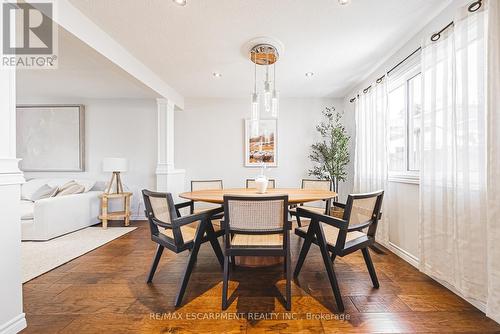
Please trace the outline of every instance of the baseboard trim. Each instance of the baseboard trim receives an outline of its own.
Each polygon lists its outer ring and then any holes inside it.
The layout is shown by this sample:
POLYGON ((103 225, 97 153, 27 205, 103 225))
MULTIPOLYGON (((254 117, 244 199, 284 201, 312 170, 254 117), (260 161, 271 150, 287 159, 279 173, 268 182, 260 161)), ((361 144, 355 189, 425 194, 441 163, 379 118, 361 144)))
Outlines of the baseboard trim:
POLYGON ((18 333, 22 330, 27 327, 27 321, 26 323, 25 313, 22 313, 17 316, 6 323, 0 326, 0 334, 14 334, 18 333))
POLYGON ((398 256, 416 268, 419 269, 419 259, 405 250, 401 248, 393 243, 389 241, 387 247, 388 245, 389 250, 390 250, 398 256))
POLYGON ((445 287, 452 292, 472 305, 481 311, 481 312, 486 313, 486 304, 483 302, 479 301, 475 299, 465 297, 463 293, 451 285, 446 282, 439 279, 430 274, 423 272, 437 282, 445 287))
POLYGON ((437 278, 427 272, 420 270, 420 260, 416 257, 393 243, 389 242, 387 246, 390 251, 410 264, 416 268, 424 274, 428 276, 452 292, 472 305, 484 313, 486 313, 486 303, 470 298, 465 297, 463 293, 448 283, 437 278))

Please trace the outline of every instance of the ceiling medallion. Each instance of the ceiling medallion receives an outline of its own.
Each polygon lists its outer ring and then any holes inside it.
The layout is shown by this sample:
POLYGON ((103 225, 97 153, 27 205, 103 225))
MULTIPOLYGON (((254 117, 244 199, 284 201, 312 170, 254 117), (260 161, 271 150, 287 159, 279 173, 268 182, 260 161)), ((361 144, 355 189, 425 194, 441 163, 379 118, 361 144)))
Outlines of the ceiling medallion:
POLYGON ((279 54, 277 50, 273 45, 267 44, 258 44, 251 48, 249 56, 250 56, 250 60, 254 63, 258 65, 271 65, 275 63, 279 58, 279 54))

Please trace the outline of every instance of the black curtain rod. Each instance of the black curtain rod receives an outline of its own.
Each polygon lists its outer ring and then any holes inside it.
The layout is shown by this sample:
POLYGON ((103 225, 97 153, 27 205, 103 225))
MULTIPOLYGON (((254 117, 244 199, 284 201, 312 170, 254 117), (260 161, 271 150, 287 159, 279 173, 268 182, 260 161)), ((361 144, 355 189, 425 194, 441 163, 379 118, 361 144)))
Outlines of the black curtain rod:
MULTIPOLYGON (((437 42, 440 38, 442 33, 455 24, 453 20, 451 22, 439 31, 433 34, 430 38, 432 42, 437 42)), ((401 61, 394 66, 389 70, 387 71, 387 76, 388 75, 397 68, 401 65, 416 53, 421 51, 422 47, 419 47, 401 61)), ((477 0, 473 2, 468 6, 468 11, 472 13, 480 9, 482 5, 482 0, 477 0)), ((386 74, 385 74, 380 77, 376 79, 376 83, 381 83, 384 78, 386 74)), ((372 86, 371 85, 363 89, 363 93, 367 93, 372 86)), ((352 103, 359 97, 359 93, 357 96, 350 99, 350 103, 352 103)))

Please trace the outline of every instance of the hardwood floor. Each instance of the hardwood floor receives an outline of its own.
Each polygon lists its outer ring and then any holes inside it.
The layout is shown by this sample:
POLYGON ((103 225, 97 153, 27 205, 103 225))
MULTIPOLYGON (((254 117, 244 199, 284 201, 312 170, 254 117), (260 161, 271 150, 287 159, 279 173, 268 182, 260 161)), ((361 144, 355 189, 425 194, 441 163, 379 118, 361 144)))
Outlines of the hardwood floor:
MULTIPOLYGON (((176 255, 165 250, 152 285, 145 282, 156 246, 149 240, 149 230, 145 222, 132 222, 138 229, 29 282, 24 285, 24 306, 29 327, 22 333, 269 333, 447 333, 452 332, 475 333, 500 333, 500 326, 472 306, 391 253, 387 255, 372 254, 380 283, 379 290, 372 287, 361 253, 336 259, 335 266, 346 310, 342 315, 336 314, 336 307, 318 248, 313 245, 299 277, 292 287, 292 312, 286 312, 278 297, 285 291, 282 266, 260 269, 238 268, 231 276, 230 292, 236 298, 227 311, 221 312, 221 287, 222 271, 209 244, 203 245, 186 293, 183 305, 176 310, 173 304, 187 259, 187 254, 176 255)), ((301 244, 297 237, 292 236, 292 263, 294 266, 301 244)))

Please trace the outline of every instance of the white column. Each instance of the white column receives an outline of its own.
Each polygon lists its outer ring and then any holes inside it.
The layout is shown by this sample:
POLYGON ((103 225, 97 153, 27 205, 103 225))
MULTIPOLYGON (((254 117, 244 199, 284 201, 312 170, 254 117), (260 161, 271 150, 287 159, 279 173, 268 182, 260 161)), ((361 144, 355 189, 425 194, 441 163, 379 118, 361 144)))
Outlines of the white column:
POLYGON ((157 136, 158 140, 157 167, 156 171, 157 179, 157 191, 172 193, 176 199, 176 195, 184 191, 185 170, 175 168, 174 161, 174 150, 175 106, 173 102, 166 99, 157 99, 157 119, 158 125, 157 136))
POLYGON ((16 159, 16 120, 15 69, 0 69, 0 273, 0 334, 16 333, 26 327, 25 315, 23 312, 21 266, 21 233, 20 210, 20 186, 24 181, 23 173, 18 168, 18 159, 16 159))

